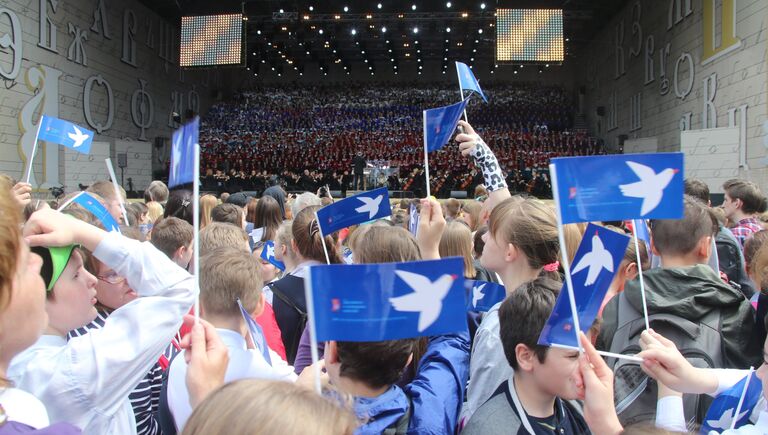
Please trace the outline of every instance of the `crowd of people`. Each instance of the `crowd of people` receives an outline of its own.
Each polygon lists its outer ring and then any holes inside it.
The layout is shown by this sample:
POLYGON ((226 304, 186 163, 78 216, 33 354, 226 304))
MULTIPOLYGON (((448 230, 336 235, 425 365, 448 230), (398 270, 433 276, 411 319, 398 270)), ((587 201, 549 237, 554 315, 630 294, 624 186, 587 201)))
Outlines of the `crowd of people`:
MULTIPOLYGON (((240 94, 232 101, 215 104, 202 120, 201 128, 202 172, 207 189, 232 192, 262 189, 272 176, 279 176, 285 180, 288 190, 314 190, 323 185, 342 192, 352 188, 354 159, 359 150, 371 166, 398 168, 394 176, 372 181, 392 189, 413 191, 418 196, 426 191, 424 182, 415 179, 413 172, 424 165, 422 110, 456 102, 458 92, 436 87, 417 89, 403 86, 375 87, 349 85, 343 88, 325 87, 266 88, 240 94)), ((602 143, 573 128, 573 108, 567 92, 560 88, 524 86, 489 86, 484 92, 490 96, 489 104, 474 98, 467 108, 468 117, 488 141, 501 163, 512 190, 543 196, 550 192, 547 175, 549 159, 558 156, 591 155, 603 153, 602 143)), ((483 179, 472 173, 467 160, 454 158, 456 145, 450 145, 430 154, 431 189, 439 197, 448 197, 451 190, 466 191, 470 196, 483 179)))
MULTIPOLYGON (((580 338, 580 348, 547 347, 537 341, 561 291, 564 270, 559 260, 573 257, 586 228, 578 223, 562 226, 567 246, 561 246, 554 205, 526 194, 512 196, 495 154, 471 125, 464 122, 451 158, 467 157, 485 190, 476 200, 405 199, 394 203, 391 216, 324 235, 318 228, 317 210, 334 202, 327 192, 307 190, 293 197, 272 178, 260 196, 241 192, 197 197, 182 187, 170 191, 161 181, 152 181, 141 202, 127 203, 125 194, 104 179, 86 189, 120 225, 120 232, 105 232, 102 220, 67 195, 58 204, 32 198, 31 185, 2 177, 0 185, 0 434, 214 434, 589 434, 687 433, 701 424, 727 434, 768 434, 768 345, 765 322, 768 309, 768 233, 764 219, 768 202, 757 184, 737 178, 724 183, 724 205, 712 208, 708 186, 700 180, 686 179, 682 219, 650 221, 651 246, 629 243, 593 325, 580 338), (408 262, 460 256, 464 278, 503 284, 506 297, 485 312, 467 311, 465 328, 448 334, 381 341, 329 341, 312 346, 304 286, 310 268, 323 264, 408 262), (762 398, 744 410, 745 419, 736 426, 704 418, 711 400, 751 375, 750 366, 762 382, 762 398), (650 329, 645 329, 639 272, 644 278, 650 329), (193 228, 195 201, 200 203, 198 245, 193 228), (602 358, 600 350, 635 359, 602 358), (199 295, 199 314, 192 308, 199 295)), ((620 233, 630 232, 631 222, 596 222, 620 233)), ((286 115, 275 129, 307 124, 286 115)))

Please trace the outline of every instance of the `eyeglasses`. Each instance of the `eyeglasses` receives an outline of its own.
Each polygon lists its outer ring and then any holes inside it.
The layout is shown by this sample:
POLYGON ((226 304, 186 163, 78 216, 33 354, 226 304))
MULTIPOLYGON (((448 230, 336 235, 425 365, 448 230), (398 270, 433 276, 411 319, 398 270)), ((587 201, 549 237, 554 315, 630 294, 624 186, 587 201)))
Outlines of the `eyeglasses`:
POLYGON ((97 275, 97 279, 112 284, 119 284, 125 281, 127 279, 126 278, 118 275, 113 272, 114 273, 107 274, 109 275, 101 276, 97 275))

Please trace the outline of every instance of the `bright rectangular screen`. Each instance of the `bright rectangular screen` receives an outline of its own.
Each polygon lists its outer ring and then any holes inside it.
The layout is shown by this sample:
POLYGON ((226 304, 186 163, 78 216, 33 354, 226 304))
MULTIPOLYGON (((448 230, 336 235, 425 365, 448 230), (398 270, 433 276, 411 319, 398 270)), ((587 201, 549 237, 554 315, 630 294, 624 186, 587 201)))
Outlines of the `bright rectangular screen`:
POLYGON ((497 48, 496 52, 497 62, 562 62, 564 58, 563 25, 563 18, 562 9, 497 9, 497 48))
POLYGON ((242 14, 227 14, 223 15, 197 16, 183 16, 181 24, 180 64, 184 67, 226 65, 242 64, 242 52, 243 18, 242 14))

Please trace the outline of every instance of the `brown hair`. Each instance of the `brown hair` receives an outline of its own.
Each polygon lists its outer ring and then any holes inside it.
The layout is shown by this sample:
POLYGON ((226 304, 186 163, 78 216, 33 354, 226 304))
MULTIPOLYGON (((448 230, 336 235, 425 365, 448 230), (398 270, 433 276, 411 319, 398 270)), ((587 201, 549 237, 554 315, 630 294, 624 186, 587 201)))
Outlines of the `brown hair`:
POLYGON ((760 288, 759 290, 768 288, 768 276, 765 275, 768 270, 768 242, 768 230, 761 230, 746 239, 744 246, 744 255, 746 268, 750 276, 760 288))
POLYGON ((439 243, 439 253, 442 258, 453 256, 459 256, 463 258, 465 278, 474 279, 476 272, 473 262, 472 253, 472 235, 468 225, 461 221, 452 221, 447 223, 439 243))
POLYGON ((256 210, 257 204, 259 200, 254 197, 249 197, 246 206, 246 221, 250 223, 255 223, 256 215, 256 210))
POLYGON ((154 246, 169 258, 173 258, 174 253, 182 246, 186 247, 190 245, 194 236, 193 226, 187 222, 178 218, 172 217, 168 217, 153 226, 150 242, 154 246))
POLYGON ((111 181, 103 180, 99 180, 94 183, 85 190, 90 193, 96 193, 106 201, 108 202, 117 199, 122 200, 120 201, 125 202, 126 196, 125 191, 122 187, 118 186, 120 192, 121 198, 116 198, 114 186, 111 181))
POLYGON ((18 256, 21 249, 21 217, 19 208, 9 189, 0 188, 0 312, 4 311, 10 302, 13 289, 13 281, 17 277, 18 269, 18 256))
MULTIPOLYGON (((308 206, 302 210, 294 217, 292 225, 292 233, 297 249, 297 254, 306 259, 325 262, 325 257, 318 224, 315 213, 321 206, 308 206)), ((330 261, 334 265, 342 262, 336 249, 336 245, 334 239, 331 235, 325 235, 325 241, 330 261)))
POLYGON ((465 214, 471 216, 471 221, 470 230, 473 232, 477 231, 477 230, 480 225, 480 216, 482 209, 482 204, 475 200, 469 200, 463 203, 463 210, 465 214))
POLYGON ((684 215, 682 219, 676 220, 657 220, 651 221, 651 233, 653 245, 660 255, 684 255, 692 252, 703 237, 714 236, 718 230, 717 220, 706 205, 691 196, 685 195, 684 200, 684 215))
POLYGON ((768 207, 768 201, 765 196, 761 191, 758 185, 750 181, 738 179, 727 180, 723 185, 724 192, 728 194, 731 199, 738 199, 742 201, 741 211, 746 214, 764 213, 768 207))
POLYGON ((212 209, 211 214, 212 222, 222 222, 234 225, 238 227, 242 227, 243 209, 236 205, 230 203, 218 204, 212 209))
MULTIPOLYGON (((221 222, 213 222, 200 231, 199 240, 199 255, 202 256, 219 247, 233 247, 245 250, 248 242, 248 236, 241 227, 221 222)), ((250 248, 246 249, 250 252, 250 248)))
POLYGON ((385 263, 414 261, 421 258, 419 247, 413 235, 402 227, 375 225, 366 225, 358 228, 350 237, 349 246, 353 253, 354 261, 359 264, 374 263, 385 263))
POLYGON ((213 392, 194 410, 183 430, 183 435, 231 434, 238 435, 269 435, 278 433, 284 435, 352 435, 358 424, 354 414, 349 410, 311 390, 287 382, 252 379, 244 379, 228 383, 213 392))
POLYGON ((446 212, 446 219, 456 219, 459 215, 461 211, 462 205, 458 199, 454 198, 450 198, 445 201, 444 205, 446 212))
POLYGON ((217 206, 218 200, 215 196, 210 194, 205 194, 200 199, 200 227, 201 229, 212 222, 211 214, 213 209, 217 206))
POLYGON ((153 180, 149 185, 144 192, 144 199, 146 203, 150 202, 154 202, 163 203, 167 201, 169 194, 169 190, 166 184, 158 180, 153 180))
POLYGON ((236 300, 241 299, 244 308, 250 313, 256 309, 261 299, 263 281, 260 275, 260 268, 258 260, 252 255, 244 250, 226 246, 217 248, 207 252, 200 262, 200 299, 205 315, 212 315, 232 317, 239 317, 241 313, 236 300))
POLYGON ((483 196, 487 196, 488 194, 487 188, 484 185, 480 184, 475 187, 474 193, 474 197, 477 198, 483 196))
POLYGON ((278 203, 273 197, 266 195, 261 198, 256 205, 254 223, 254 228, 264 228, 264 232, 261 241, 274 240, 276 232, 282 221, 282 212, 278 203))
POLYGON ((701 180, 694 178, 686 178, 684 181, 684 193, 693 197, 701 201, 705 205, 709 206, 710 200, 710 192, 709 188, 707 184, 701 180))

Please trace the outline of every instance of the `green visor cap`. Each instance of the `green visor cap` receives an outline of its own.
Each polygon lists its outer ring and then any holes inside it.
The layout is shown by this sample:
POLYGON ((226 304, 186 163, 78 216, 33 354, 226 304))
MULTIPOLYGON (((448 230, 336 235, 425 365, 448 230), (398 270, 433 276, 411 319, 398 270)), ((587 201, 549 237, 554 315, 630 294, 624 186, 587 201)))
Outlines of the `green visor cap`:
POLYGON ((32 247, 31 251, 41 256, 43 261, 40 273, 45 282, 47 291, 51 291, 64 270, 72 254, 75 244, 63 247, 32 247))

